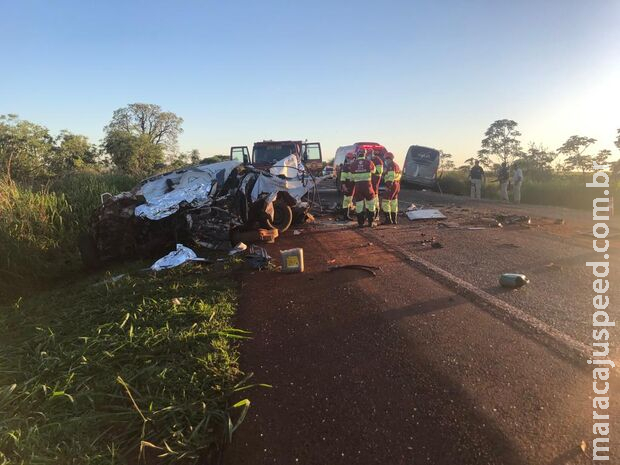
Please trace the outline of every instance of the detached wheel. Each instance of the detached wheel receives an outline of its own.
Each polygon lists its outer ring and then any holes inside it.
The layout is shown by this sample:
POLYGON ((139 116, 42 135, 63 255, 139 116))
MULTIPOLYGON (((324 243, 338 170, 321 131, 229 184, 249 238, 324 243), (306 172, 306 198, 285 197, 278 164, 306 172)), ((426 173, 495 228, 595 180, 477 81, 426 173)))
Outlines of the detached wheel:
POLYGON ((292 223, 293 217, 292 209, 287 205, 281 202, 274 202, 273 206, 274 208, 274 221, 267 220, 267 223, 270 227, 278 229, 280 232, 284 232, 289 229, 292 223))

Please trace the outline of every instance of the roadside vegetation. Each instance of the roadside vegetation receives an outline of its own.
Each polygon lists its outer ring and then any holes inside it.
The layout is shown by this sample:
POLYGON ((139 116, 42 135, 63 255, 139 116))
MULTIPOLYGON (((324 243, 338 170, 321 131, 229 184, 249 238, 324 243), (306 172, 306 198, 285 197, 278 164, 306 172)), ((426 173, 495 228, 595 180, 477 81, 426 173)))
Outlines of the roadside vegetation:
MULTIPOLYGON (((506 119, 493 122, 486 131, 481 142, 481 148, 476 155, 466 159, 463 165, 456 167, 452 154, 441 152, 441 163, 438 175, 438 183, 443 193, 458 195, 470 195, 469 171, 477 159, 484 168, 487 180, 481 192, 484 198, 499 200, 500 196, 497 177, 501 163, 506 163, 512 172, 512 166, 516 163, 523 171, 525 180, 521 189, 521 203, 557 206, 582 209, 591 209, 591 193, 585 185, 595 163, 609 166, 610 184, 611 195, 615 197, 620 193, 620 160, 613 161, 613 151, 604 148, 593 154, 589 148, 598 141, 589 137, 574 135, 570 137, 557 150, 551 150, 543 145, 532 142, 524 149, 520 140, 521 134, 515 121, 506 119)), ((614 144, 620 151, 620 129, 618 129, 614 144)))
POLYGON ((229 397, 244 389, 245 378, 239 369, 235 342, 246 334, 230 326, 236 307, 236 285, 225 274, 209 271, 197 265, 155 274, 140 273, 134 264, 131 274, 118 279, 89 278, 78 285, 62 288, 0 309, 0 464, 90 464, 139 463, 139 457, 149 458, 148 463, 194 463, 217 456, 245 415, 250 402, 246 399, 229 406, 229 397))
POLYGON ((79 234, 88 229, 91 216, 103 192, 114 194, 131 189, 143 177, 202 160, 197 150, 182 154, 175 148, 183 119, 154 105, 136 104, 115 111, 101 144, 91 144, 87 138, 64 131, 55 137, 44 127, 9 114, 0 118, 0 342, 0 465, 59 464, 214 463, 247 412, 249 400, 244 398, 247 378, 239 369, 237 344, 246 334, 230 325, 236 309, 238 290, 227 266, 187 266, 157 274, 141 271, 151 263, 129 263, 113 273, 130 272, 121 278, 83 273, 77 247, 79 234), (240 401, 232 406, 231 396, 240 401))
MULTIPOLYGON (((580 174, 557 174, 552 176, 547 180, 534 180, 526 178, 521 189, 521 201, 526 204, 547 205, 588 210, 592 209, 592 189, 588 189, 585 185, 589 181, 580 174)), ((443 193, 466 196, 470 196, 470 184, 467 172, 455 170, 441 173, 438 182, 443 193)), ((500 199, 499 185, 490 174, 483 186, 482 193, 484 198, 496 200, 500 199)), ((611 195, 616 198, 620 198, 620 183, 616 178, 611 185, 611 195)))
POLYGON ((137 180, 131 176, 109 173, 75 172, 40 185, 14 182, 5 178, 0 180, 0 303, 21 295, 45 288, 56 282, 70 278, 81 266, 76 244, 80 232, 87 228, 91 212, 100 202, 100 194, 104 192, 117 193, 130 189, 137 180))

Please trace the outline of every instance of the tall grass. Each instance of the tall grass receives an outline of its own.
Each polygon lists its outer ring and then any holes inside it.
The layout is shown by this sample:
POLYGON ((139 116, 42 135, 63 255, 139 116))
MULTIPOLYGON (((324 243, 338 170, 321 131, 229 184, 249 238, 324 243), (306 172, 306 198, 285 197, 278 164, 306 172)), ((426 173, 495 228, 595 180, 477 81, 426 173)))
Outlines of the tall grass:
MULTIPOLYGON (((555 176, 545 181, 533 181, 526 178, 521 189, 522 203, 564 207, 587 210, 592 208, 592 190, 586 187, 586 182, 590 182, 590 178, 586 178, 579 174, 563 176, 555 176)), ((465 173, 457 172, 445 172, 439 181, 442 191, 447 194, 462 195, 468 196, 470 192, 470 184, 465 173)), ((496 200, 500 198, 499 189, 499 184, 488 179, 483 189, 483 197, 496 200)), ((616 181, 612 186, 611 193, 613 197, 620 197, 620 187, 616 181)))
POLYGON ((64 195, 51 192, 45 190, 37 192, 20 187, 13 183, 0 180, 0 298, 13 294, 15 290, 23 288, 24 284, 31 284, 37 288, 37 281, 56 273, 57 268, 67 260, 62 256, 71 241, 71 235, 67 233, 72 229, 65 220, 71 213, 71 206, 64 195))
POLYGON ((63 194, 71 206, 71 210, 70 214, 67 218, 78 230, 82 230, 88 226, 88 222, 93 211, 101 202, 101 194, 107 192, 113 194, 131 190, 140 179, 130 175, 113 173, 81 172, 70 175, 65 175, 50 182, 48 189, 53 192, 63 194))
POLYGON ((217 455, 245 414, 250 401, 244 400, 232 406, 228 405, 230 395, 244 389, 244 378, 239 369, 234 341, 242 337, 244 333, 229 326, 237 301, 233 283, 197 266, 153 275, 130 277, 99 285, 88 282, 29 299, 22 304, 0 309, 0 464, 112 464, 137 463, 140 456, 153 464, 155 455, 162 457, 161 463, 194 463, 217 455))
POLYGON ((61 278, 68 272, 80 267, 77 246, 77 239, 80 232, 88 227, 89 219, 93 209, 100 203, 100 193, 105 192, 117 193, 132 187, 136 181, 130 177, 121 175, 89 173, 78 173, 52 181, 43 186, 25 186, 0 178, 0 301, 44 287, 50 282, 61 278))

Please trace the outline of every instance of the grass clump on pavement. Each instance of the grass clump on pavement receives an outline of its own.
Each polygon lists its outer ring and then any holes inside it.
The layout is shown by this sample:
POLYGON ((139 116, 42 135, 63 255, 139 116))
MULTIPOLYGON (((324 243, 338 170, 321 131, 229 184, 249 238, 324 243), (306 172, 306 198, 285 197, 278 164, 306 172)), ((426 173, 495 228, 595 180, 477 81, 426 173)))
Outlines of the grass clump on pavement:
POLYGON ((245 388, 245 378, 239 369, 235 340, 244 337, 244 332, 231 327, 231 319, 236 307, 236 290, 233 282, 197 266, 188 266, 161 273, 125 277, 96 284, 92 281, 38 296, 0 310, 0 464, 88 464, 161 463, 192 463, 216 457, 250 406, 247 400, 229 406, 229 396, 245 388))

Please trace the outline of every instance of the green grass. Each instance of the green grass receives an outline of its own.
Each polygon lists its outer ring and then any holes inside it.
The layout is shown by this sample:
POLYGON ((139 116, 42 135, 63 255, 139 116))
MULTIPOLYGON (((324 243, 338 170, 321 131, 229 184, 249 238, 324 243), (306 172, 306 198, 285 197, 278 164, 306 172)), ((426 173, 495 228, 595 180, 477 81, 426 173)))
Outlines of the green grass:
POLYGON ((113 173, 79 172, 58 178, 49 183, 49 191, 63 195, 71 207, 70 215, 67 215, 66 220, 71 223, 73 233, 86 228, 93 211, 101 202, 101 194, 107 192, 113 194, 131 190, 140 180, 130 175, 113 173))
MULTIPOLYGON (((588 210, 592 208, 592 199, 594 190, 586 187, 586 182, 591 182, 591 175, 587 179, 580 174, 561 176, 557 175, 546 181, 534 181, 526 178, 521 189, 522 203, 565 207, 588 210)), ((442 191, 447 194, 462 195, 468 196, 470 192, 470 185, 466 174, 459 172, 444 172, 439 181, 442 191)), ((500 196, 498 182, 493 182, 490 177, 483 189, 483 198, 498 200, 500 196)), ((620 187, 616 181, 611 190, 613 196, 620 197, 620 187)), ((512 199, 512 192, 508 194, 512 199)))
POLYGON ((229 439, 250 404, 247 399, 231 406, 228 399, 244 388, 245 379, 238 366, 236 342, 245 333, 230 326, 236 306, 236 285, 225 276, 196 265, 176 269, 154 275, 135 272, 113 282, 94 284, 103 277, 86 279, 79 284, 43 294, 0 310, 0 464, 115 464, 136 463, 148 457, 148 463, 194 463, 215 458, 229 439))
POLYGON ((87 228, 92 211, 100 202, 100 193, 105 192, 117 193, 131 188, 137 182, 133 178, 122 175, 95 173, 76 173, 41 186, 25 186, 0 179, 0 303, 8 299, 48 287, 52 283, 65 278, 69 273, 78 271, 81 265, 77 248, 77 239, 80 232, 87 228))

